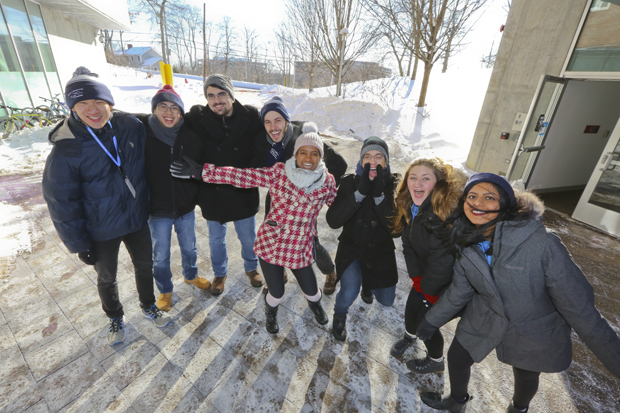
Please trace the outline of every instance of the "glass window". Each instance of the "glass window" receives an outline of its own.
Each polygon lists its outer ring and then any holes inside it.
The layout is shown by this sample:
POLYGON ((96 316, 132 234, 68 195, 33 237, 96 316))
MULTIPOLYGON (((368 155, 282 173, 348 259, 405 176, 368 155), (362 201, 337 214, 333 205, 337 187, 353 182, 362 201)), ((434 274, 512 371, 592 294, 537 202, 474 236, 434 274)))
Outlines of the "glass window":
POLYGON ((28 0, 26 0, 26 4, 36 41, 37 41, 41 55, 43 59, 44 66, 47 73, 48 83, 53 95, 61 94, 61 101, 62 99, 62 90, 57 72, 57 70, 43 20, 40 6, 28 0))
POLYGON ((49 92, 43 66, 26 11, 24 0, 2 0, 2 3, 8 24, 10 28, 22 65, 28 88, 29 88, 34 105, 45 103, 38 96, 49 96, 49 92))
MULTIPOLYGON (((0 11, 0 40, 0 86, 6 106, 25 107, 32 106, 21 71, 14 46, 11 40, 5 20, 2 11, 0 11)), ((0 112, 0 116, 5 116, 6 112, 4 113, 0 112)))
POLYGON ((568 71, 589 72, 620 72, 620 32, 618 23, 620 19, 620 5, 598 0, 594 0, 592 4, 567 68, 568 71))

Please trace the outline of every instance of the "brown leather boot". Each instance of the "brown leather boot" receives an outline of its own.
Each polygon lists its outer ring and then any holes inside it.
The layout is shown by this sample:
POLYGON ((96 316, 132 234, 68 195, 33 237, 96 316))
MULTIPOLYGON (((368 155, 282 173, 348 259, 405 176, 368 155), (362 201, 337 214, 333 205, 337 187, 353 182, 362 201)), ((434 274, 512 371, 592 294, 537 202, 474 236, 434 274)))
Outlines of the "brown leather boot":
POLYGON ((323 293, 326 295, 331 295, 335 292, 337 280, 337 274, 335 268, 332 273, 326 275, 326 278, 325 283, 323 289, 323 293))
POLYGON ((216 296, 222 294, 225 284, 226 276, 222 276, 224 277, 214 277, 210 290, 211 294, 216 296))
POLYGON ((172 305, 172 301, 171 299, 172 293, 163 293, 165 294, 160 294, 157 301, 157 307, 161 310, 167 312, 171 309, 172 305))
MULTIPOLYGON (((288 279, 286 271, 285 270, 283 278, 283 282, 285 285, 288 281, 288 279)), ((266 295, 268 292, 268 287, 266 283, 265 282, 264 289, 263 287, 262 293, 266 295)))
POLYGON ((260 273, 256 270, 252 270, 254 271, 246 271, 246 274, 250 280, 252 286, 255 287, 260 287, 262 286, 264 282, 263 278, 260 273))
POLYGON ((185 283, 194 285, 198 288, 203 290, 208 289, 211 287, 211 282, 205 278, 198 276, 194 279, 190 280, 185 279, 184 281, 185 283))

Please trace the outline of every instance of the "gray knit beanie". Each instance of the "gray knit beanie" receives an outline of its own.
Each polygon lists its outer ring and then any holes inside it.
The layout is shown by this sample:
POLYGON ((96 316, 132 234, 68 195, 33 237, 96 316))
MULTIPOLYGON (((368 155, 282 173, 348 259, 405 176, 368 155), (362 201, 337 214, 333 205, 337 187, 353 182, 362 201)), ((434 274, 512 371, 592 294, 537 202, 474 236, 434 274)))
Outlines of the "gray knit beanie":
POLYGON ((382 153, 386 160, 386 164, 389 163, 389 151, 388 146, 386 142, 380 138, 376 136, 371 136, 364 141, 360 153, 360 161, 363 161, 363 156, 368 152, 372 150, 376 150, 382 153))
POLYGON ((324 155, 323 143, 321 138, 318 134, 318 129, 317 125, 313 122, 306 122, 303 127, 303 134, 296 139, 293 154, 296 155, 300 147, 307 146, 315 146, 319 151, 322 159, 324 155))
POLYGON ((233 84, 231 78, 225 75, 221 74, 213 74, 206 79, 203 87, 204 91, 205 99, 207 95, 207 89, 210 85, 226 91, 230 96, 234 100, 235 100, 233 84))

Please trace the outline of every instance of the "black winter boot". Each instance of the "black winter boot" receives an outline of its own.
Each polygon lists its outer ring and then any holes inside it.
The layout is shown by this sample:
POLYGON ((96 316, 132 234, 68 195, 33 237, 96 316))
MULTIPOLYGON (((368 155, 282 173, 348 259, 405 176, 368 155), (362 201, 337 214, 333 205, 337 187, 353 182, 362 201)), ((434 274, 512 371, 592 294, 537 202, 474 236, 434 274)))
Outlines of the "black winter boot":
POLYGON ((472 396, 468 395, 466 400, 462 403, 459 403, 454 400, 450 394, 444 395, 434 392, 424 392, 420 394, 422 402, 432 408, 439 410, 448 411, 454 413, 465 412, 467 403, 472 399, 472 396))
POLYGON ((332 333, 335 339, 339 341, 345 341, 347 333, 346 330, 346 315, 342 315, 334 314, 333 319, 332 333))
POLYGON ((267 303, 266 298, 267 297, 265 294, 265 308, 266 326, 266 330, 271 334, 275 334, 279 332, 279 328, 278 324, 277 319, 278 306, 272 307, 267 303))
POLYGON ((319 301, 315 302, 308 301, 309 308, 310 308, 314 315, 316 320, 320 325, 324 325, 328 323, 328 317, 323 308, 319 298, 319 301))
POLYGON ((528 412, 529 408, 529 407, 524 410, 520 410, 515 407, 514 406, 512 402, 508 407, 506 411, 506 413, 521 413, 528 412))

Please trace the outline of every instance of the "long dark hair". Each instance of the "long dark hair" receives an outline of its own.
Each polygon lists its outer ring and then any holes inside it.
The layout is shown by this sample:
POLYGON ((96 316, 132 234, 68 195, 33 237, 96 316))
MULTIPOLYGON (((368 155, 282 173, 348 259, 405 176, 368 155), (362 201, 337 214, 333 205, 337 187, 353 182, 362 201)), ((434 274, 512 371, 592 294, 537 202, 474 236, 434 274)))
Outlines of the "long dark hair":
POLYGON ((464 207, 468 193, 463 194, 454 213, 445 221, 447 225, 451 224, 450 239, 450 243, 453 247, 456 256, 459 257, 463 249, 485 240, 493 240, 495 232, 495 228, 498 223, 505 221, 522 221, 524 225, 532 217, 532 213, 529 208, 525 208, 521 200, 517 197, 517 205, 511 206, 506 192, 500 187, 488 181, 498 192, 500 197, 499 202, 500 206, 497 217, 486 224, 479 227, 471 223, 465 214, 464 207))

